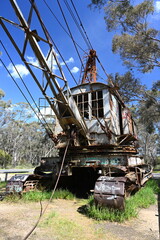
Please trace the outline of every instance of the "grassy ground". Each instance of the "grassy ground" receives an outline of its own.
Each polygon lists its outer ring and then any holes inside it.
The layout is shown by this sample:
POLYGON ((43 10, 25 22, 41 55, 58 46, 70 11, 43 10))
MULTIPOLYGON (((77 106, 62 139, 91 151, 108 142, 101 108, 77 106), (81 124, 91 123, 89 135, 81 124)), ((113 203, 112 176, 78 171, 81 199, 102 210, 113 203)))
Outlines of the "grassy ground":
MULTIPOLYGON (((32 191, 24 193, 21 195, 17 194, 9 195, 5 197, 5 201, 12 202, 16 202, 21 201, 26 202, 28 201, 33 202, 37 202, 47 200, 49 200, 52 194, 52 192, 48 191, 42 191, 34 190, 36 191, 32 191)), ((75 197, 72 193, 67 190, 64 190, 60 189, 54 192, 53 199, 60 199, 73 200, 75 197)))
MULTIPOLYGON (((155 194, 159 193, 158 181, 153 180, 149 180, 144 187, 133 196, 125 200, 125 210, 121 211, 119 210, 111 209, 100 207, 95 206, 93 196, 92 196, 86 201, 82 201, 82 205, 79 209, 79 212, 84 214, 90 218, 92 218, 98 220, 107 220, 111 221, 122 222, 129 219, 133 217, 137 217, 139 209, 142 208, 148 208, 150 205, 155 204, 156 200, 155 194)), ((5 201, 12 202, 16 202, 21 201, 26 202, 28 201, 37 202, 45 200, 50 199, 52 193, 51 192, 43 191, 32 191, 30 192, 25 193, 22 195, 10 195, 5 198, 5 201)), ((72 193, 67 190, 64 190, 58 189, 53 196, 53 199, 66 199, 71 200, 75 199, 75 197, 72 193)), ((5 187, 5 183, 0 183, 0 188, 5 187)))

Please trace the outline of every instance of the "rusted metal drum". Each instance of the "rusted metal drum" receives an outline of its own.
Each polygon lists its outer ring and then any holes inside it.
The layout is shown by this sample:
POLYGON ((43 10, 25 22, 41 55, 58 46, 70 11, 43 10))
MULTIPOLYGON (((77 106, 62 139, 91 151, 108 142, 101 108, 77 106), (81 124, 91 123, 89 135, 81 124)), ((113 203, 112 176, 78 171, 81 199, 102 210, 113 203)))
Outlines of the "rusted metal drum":
POLYGON ((124 208, 124 204, 125 186, 126 178, 124 177, 112 177, 102 176, 98 178, 95 185, 94 193, 94 197, 96 205, 112 208, 115 208, 123 210, 124 208))

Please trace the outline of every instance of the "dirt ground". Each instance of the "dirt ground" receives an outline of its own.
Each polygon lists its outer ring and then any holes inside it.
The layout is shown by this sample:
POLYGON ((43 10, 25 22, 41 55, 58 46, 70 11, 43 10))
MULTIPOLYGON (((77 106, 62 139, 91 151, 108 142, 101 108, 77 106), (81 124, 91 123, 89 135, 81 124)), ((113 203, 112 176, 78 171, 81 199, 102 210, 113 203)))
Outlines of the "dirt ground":
MULTIPOLYGON (((153 205, 149 208, 140 210, 138 218, 120 224, 116 223, 112 223, 107 221, 97 221, 90 219, 83 215, 76 210, 83 204, 79 201, 61 200, 54 200, 50 204, 43 218, 38 226, 33 233, 29 238, 31 240, 87 240, 91 239, 96 240, 157 240, 158 238, 158 226, 157 207, 156 205, 153 205), (53 218, 50 217, 51 212, 55 214, 53 218)), ((38 218, 40 211, 40 203, 9 203, 2 201, 0 203, 0 240, 23 240, 26 235, 35 223, 38 218)), ((45 201, 42 206, 45 207, 46 203, 45 201)))

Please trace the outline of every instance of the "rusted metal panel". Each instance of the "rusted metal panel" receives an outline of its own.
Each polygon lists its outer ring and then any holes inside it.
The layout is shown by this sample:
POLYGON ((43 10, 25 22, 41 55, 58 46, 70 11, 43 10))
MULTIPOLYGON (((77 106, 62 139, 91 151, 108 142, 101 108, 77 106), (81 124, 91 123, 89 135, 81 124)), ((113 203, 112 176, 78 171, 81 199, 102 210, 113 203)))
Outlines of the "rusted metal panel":
POLYGON ((90 144, 94 146, 95 145, 105 144, 109 144, 110 142, 107 135, 103 132, 104 133, 91 133, 90 136, 91 134, 91 139, 93 139, 92 144, 90 144))
POLYGON ((106 195, 94 194, 95 204, 99 204, 97 205, 109 208, 114 208, 118 209, 123 210, 125 206, 124 205, 124 198, 123 196, 111 195, 106 195))
POLYGON ((39 181, 43 179, 43 176, 38 175, 34 174, 22 174, 20 175, 16 175, 12 177, 11 178, 8 182, 6 186, 6 192, 9 193, 20 193, 24 191, 27 191, 32 190, 36 188, 39 182, 39 181))
POLYGON ((26 192, 31 190, 35 190, 37 188, 39 181, 40 180, 29 180, 31 181, 26 181, 23 186, 23 191, 26 192))
POLYGON ((96 61, 96 51, 92 49, 91 49, 88 56, 86 57, 88 58, 86 64, 86 68, 85 66, 84 73, 82 79, 82 84, 87 83, 85 82, 90 82, 90 83, 94 82, 95 83, 97 79, 96 61))
POLYGON ((22 174, 24 175, 20 174, 22 175, 16 175, 11 177, 11 178, 8 182, 6 186, 6 192, 9 193, 19 193, 23 191, 23 185, 25 181, 26 181, 29 176, 29 174, 22 174))
POLYGON ((7 183, 6 190, 7 193, 19 193, 23 191, 23 182, 19 181, 13 182, 11 181, 7 183))
POLYGON ((99 177, 95 185, 94 194, 94 198, 96 203, 97 201, 98 205, 104 206, 117 208, 122 209, 124 208, 124 204, 125 186, 126 178, 124 177, 110 177, 103 176, 99 177))
POLYGON ((100 155, 96 154, 96 155, 87 154, 83 154, 79 155, 80 154, 76 154, 67 158, 71 162, 77 162, 77 165, 80 166, 89 166, 93 165, 100 166, 106 166, 108 165, 113 166, 117 166, 121 165, 123 166, 127 165, 127 156, 120 156, 116 155, 114 156, 104 155, 100 155))

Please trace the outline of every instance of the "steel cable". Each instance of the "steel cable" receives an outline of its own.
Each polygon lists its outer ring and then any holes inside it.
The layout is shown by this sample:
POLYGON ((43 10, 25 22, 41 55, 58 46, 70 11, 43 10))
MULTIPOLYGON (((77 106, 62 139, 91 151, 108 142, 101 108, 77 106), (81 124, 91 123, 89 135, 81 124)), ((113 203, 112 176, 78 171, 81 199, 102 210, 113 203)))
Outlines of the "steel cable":
POLYGON ((45 122, 45 124, 42 122, 39 116, 35 110, 32 106, 27 98, 21 89, 18 84, 13 77, 3 61, 2 60, 1 58, 0 60, 6 70, 10 76, 11 78, 14 82, 21 93, 33 111, 41 123, 42 125, 45 129, 48 135, 50 135, 48 129, 49 129, 52 133, 53 132, 46 121, 41 112, 39 108, 32 95, 27 86, 23 80, 15 65, 8 52, 1 40, 0 41, 0 42, 3 48, 11 62, 15 69, 18 75, 26 89, 28 93, 35 105, 44 122, 45 122), (47 130, 46 125, 48 128, 47 130))
POLYGON ((45 213, 49 205, 52 200, 53 197, 59 181, 62 171, 64 164, 64 163, 68 149, 70 141, 70 138, 67 142, 63 157, 61 165, 57 178, 55 185, 50 198, 48 201, 47 205, 45 207, 43 211, 42 204, 40 201, 41 208, 39 217, 37 221, 30 231, 29 232, 23 239, 23 240, 27 240, 30 235, 31 235, 38 225, 42 217, 45 213))

